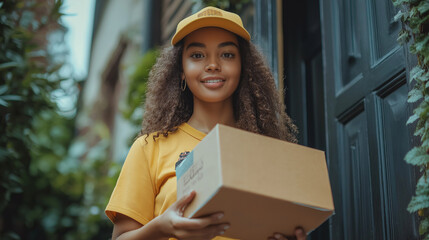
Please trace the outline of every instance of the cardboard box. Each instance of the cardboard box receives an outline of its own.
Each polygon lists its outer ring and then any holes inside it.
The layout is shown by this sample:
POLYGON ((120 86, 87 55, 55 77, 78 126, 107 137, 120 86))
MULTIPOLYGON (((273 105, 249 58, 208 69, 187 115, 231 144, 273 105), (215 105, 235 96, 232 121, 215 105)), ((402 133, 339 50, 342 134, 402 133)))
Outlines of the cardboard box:
POLYGON ((229 127, 222 125, 217 125, 176 168, 177 181, 177 195, 178 199, 193 190, 197 193, 195 198, 183 214, 187 217, 198 217, 220 211, 225 213, 224 220, 232 225, 225 233, 226 237, 250 240, 256 240, 265 239, 276 231, 288 235, 293 235, 295 227, 302 226, 306 232, 310 232, 324 222, 333 213, 334 207, 324 152, 295 144, 229 127))

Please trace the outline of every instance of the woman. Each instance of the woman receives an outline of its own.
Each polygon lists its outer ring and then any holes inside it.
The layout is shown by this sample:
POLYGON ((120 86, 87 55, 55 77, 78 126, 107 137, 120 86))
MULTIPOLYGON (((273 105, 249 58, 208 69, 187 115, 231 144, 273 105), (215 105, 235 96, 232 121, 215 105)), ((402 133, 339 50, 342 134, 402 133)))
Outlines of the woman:
MULTIPOLYGON (((296 142, 296 129, 291 120, 284 112, 284 107, 277 93, 272 75, 255 47, 249 42, 250 36, 244 28, 238 15, 215 8, 208 7, 180 22, 172 42, 173 46, 164 50, 151 72, 149 81, 145 112, 140 135, 133 145, 127 157, 111 199, 105 212, 114 223, 113 239, 159 239, 168 238, 191 239, 211 239, 226 232, 230 224, 222 222, 223 213, 219 212, 206 217, 191 219, 182 217, 184 209, 193 199, 196 193, 192 192, 176 202, 176 191, 175 162, 193 149, 215 125, 219 123, 293 142, 296 142)), ((299 227, 296 231, 296 237, 301 240, 306 238, 305 232, 299 227)), ((273 233, 272 239, 287 239, 282 234, 273 233)))

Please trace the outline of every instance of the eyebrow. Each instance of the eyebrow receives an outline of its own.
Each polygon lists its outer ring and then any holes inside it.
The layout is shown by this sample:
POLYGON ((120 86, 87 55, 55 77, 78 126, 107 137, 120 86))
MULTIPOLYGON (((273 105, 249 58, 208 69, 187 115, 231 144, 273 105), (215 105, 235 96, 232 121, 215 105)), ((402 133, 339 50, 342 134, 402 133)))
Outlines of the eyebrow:
MULTIPOLYGON (((190 48, 191 47, 198 47, 205 48, 206 46, 205 44, 198 42, 193 42, 189 44, 186 48, 186 50, 190 48)), ((232 46, 230 45, 237 47, 238 49, 238 45, 236 43, 229 41, 228 42, 224 42, 219 44, 218 47, 219 48, 225 47, 228 46, 232 46)))

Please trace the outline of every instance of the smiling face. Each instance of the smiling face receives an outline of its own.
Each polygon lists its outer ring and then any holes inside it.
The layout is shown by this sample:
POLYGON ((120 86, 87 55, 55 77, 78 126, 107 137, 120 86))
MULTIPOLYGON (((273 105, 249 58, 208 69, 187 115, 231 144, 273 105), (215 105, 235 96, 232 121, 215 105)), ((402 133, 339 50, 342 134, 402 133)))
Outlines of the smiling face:
POLYGON ((189 34, 184 40, 184 45, 182 57, 183 70, 182 79, 186 79, 187 85, 194 97, 194 102, 199 101, 207 103, 213 103, 230 101, 232 104, 232 96, 239 83, 241 70, 241 58, 239 50, 237 37, 232 33, 222 29, 210 27, 199 29, 189 34))

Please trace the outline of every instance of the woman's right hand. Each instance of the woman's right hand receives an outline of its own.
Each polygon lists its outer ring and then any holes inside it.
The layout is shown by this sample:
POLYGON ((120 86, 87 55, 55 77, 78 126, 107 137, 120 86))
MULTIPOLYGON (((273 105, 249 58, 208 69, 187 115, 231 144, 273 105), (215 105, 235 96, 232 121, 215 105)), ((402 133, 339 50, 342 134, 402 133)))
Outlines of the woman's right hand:
POLYGON ((189 240, 194 239, 211 239, 216 236, 221 235, 229 228, 229 224, 222 222, 223 213, 215 213, 205 217, 199 218, 189 218, 183 217, 184 212, 187 207, 192 201, 196 194, 194 190, 191 193, 181 198, 172 205, 162 214, 155 219, 163 236, 189 240))

